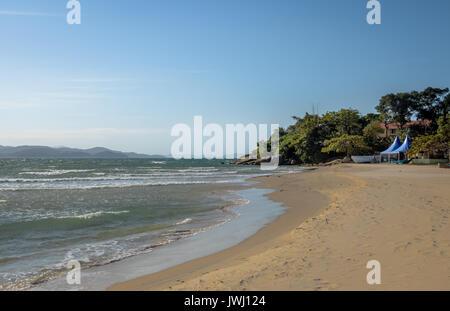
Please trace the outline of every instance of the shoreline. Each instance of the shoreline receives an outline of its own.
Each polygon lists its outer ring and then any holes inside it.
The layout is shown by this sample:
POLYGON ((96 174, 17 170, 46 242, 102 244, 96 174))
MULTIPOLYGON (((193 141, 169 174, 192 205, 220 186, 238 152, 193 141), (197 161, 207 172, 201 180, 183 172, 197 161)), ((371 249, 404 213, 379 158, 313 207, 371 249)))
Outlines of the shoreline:
POLYGON ((53 290, 51 289, 84 291, 97 290, 104 290, 115 283, 153 273, 176 266, 185 262, 213 254, 234 246, 251 236, 265 224, 269 223, 285 211, 279 204, 269 200, 264 195, 271 191, 253 188, 248 183, 244 185, 237 184, 221 190, 228 197, 226 206, 216 208, 217 212, 229 214, 227 219, 199 229, 179 239, 163 245, 152 247, 152 250, 113 262, 87 268, 83 268, 81 285, 67 285, 63 276, 51 279, 37 286, 33 286, 28 290, 53 290), (103 274, 102 278, 96 277, 103 274), (195 248, 195 252, 190 251, 195 248))
POLYGON ((112 291, 149 290, 171 290, 170 282, 175 281, 180 277, 190 274, 190 277, 199 276, 203 273, 203 269, 206 269, 216 264, 232 265, 233 263, 228 261, 233 259, 239 261, 238 257, 257 252, 263 251, 267 242, 293 230, 298 225, 298 219, 306 220, 311 217, 320 212, 320 207, 316 207, 317 203, 321 206, 326 205, 327 199, 323 194, 316 191, 304 196, 303 202, 314 202, 316 206, 306 209, 293 209, 288 203, 278 199, 278 193, 283 192, 278 191, 271 185, 264 185, 265 178, 281 178, 287 176, 301 176, 309 174, 317 169, 309 169, 302 172, 289 174, 272 175, 248 178, 247 181, 255 181, 258 183, 244 188, 268 189, 272 192, 263 195, 275 203, 281 203, 285 209, 283 213, 271 222, 265 225, 254 234, 236 245, 213 254, 195 259, 155 273, 112 285, 107 289, 112 291))
POLYGON ((450 213, 448 186, 450 182, 450 174, 445 170, 432 167, 345 164, 332 167, 327 167, 304 173, 259 177, 255 179, 261 183, 255 187, 276 189, 266 197, 290 207, 285 213, 240 244, 215 254, 198 259, 149 275, 111 286, 108 290, 446 290, 450 285, 450 275, 448 260, 450 251, 448 217, 450 213), (367 262, 374 259, 379 260, 382 268, 382 284, 375 286, 366 284, 367 262))

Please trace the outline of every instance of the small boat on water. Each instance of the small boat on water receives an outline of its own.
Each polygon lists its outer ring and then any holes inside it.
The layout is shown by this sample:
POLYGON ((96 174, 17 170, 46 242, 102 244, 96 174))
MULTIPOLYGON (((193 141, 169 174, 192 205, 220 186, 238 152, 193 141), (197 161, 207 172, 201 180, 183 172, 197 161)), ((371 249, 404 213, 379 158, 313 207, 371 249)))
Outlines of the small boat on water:
POLYGON ((351 156, 351 159, 356 163, 371 163, 376 162, 377 164, 380 160, 380 156, 370 155, 372 156, 351 156))

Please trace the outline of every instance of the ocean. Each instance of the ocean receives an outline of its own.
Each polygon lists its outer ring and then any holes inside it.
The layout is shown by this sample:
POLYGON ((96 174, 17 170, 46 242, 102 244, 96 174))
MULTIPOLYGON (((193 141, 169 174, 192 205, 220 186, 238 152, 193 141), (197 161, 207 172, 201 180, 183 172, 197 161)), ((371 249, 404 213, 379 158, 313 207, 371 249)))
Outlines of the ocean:
MULTIPOLYGON (((290 173, 304 170, 299 167, 282 167, 272 172, 262 171, 256 166, 235 166, 216 160, 130 159, 1 159, 0 164, 0 289, 31 289, 63 276, 67 271, 66 263, 71 260, 79 260, 83 271, 108 265, 138 256, 145 256, 145 266, 151 265, 152 258, 168 262, 163 250, 157 258, 153 253, 156 249, 167 248, 178 251, 178 256, 183 257, 182 249, 195 236, 211 239, 221 240, 232 232, 240 232, 236 226, 252 228, 253 232, 280 213, 280 209, 268 207, 266 203, 255 204, 265 192, 242 192, 242 186, 252 186, 246 180, 251 177, 277 173, 290 173)), ((250 234, 250 230, 242 230, 243 234, 230 240, 236 243, 250 234)), ((179 258, 175 263, 182 262, 183 258, 179 258)))

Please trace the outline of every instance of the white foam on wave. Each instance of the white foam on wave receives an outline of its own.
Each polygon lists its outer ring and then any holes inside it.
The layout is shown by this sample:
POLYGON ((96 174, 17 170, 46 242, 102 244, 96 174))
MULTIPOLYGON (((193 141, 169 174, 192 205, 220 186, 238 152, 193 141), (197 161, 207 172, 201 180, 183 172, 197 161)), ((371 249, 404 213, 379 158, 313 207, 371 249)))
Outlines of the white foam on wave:
POLYGON ((50 176, 67 174, 72 173, 80 173, 94 171, 91 169, 88 170, 84 169, 86 170, 51 170, 47 171, 23 172, 19 173, 19 175, 27 175, 46 176, 50 176))
POLYGON ((118 183, 98 185, 84 185, 84 186, 77 184, 72 185, 68 185, 64 187, 59 186, 49 187, 49 185, 45 185, 33 187, 0 187, 0 191, 14 191, 37 190, 84 190, 93 189, 116 188, 124 188, 140 186, 158 186, 181 185, 208 184, 217 184, 237 182, 234 180, 218 180, 214 181, 175 181, 153 182, 129 183, 118 183))
POLYGON ((92 173, 98 176, 92 177, 73 177, 51 178, 0 178, 0 183, 28 183, 51 182, 60 182, 83 181, 103 181, 126 180, 148 180, 152 178, 165 177, 165 178, 178 177, 219 177, 224 174, 227 175, 232 175, 237 173, 237 171, 232 171, 222 172, 219 174, 207 171, 189 171, 190 174, 185 174, 185 172, 178 171, 176 172, 168 172, 147 173, 131 174, 122 174, 105 176, 104 177, 105 173, 92 173))
POLYGON ((183 169, 179 169, 178 172, 215 172, 219 171, 219 169, 214 167, 188 167, 190 168, 183 169))
POLYGON ((187 224, 193 221, 192 220, 191 218, 187 218, 182 221, 176 223, 176 225, 180 225, 187 224))
POLYGON ((241 198, 237 199, 236 199, 232 201, 232 205, 235 206, 241 206, 250 204, 250 200, 241 198))
POLYGON ((104 215, 118 215, 128 213, 131 211, 125 210, 123 211, 101 211, 95 212, 79 215, 63 216, 57 217, 55 218, 62 219, 71 219, 69 218, 78 219, 90 219, 96 217, 98 217, 104 215))

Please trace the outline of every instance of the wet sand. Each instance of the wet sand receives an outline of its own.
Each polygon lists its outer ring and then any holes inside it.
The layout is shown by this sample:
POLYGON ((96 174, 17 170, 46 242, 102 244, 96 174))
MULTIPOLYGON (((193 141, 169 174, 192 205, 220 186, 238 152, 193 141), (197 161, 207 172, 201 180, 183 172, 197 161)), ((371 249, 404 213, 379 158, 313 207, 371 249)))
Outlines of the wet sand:
POLYGON ((111 286, 109 290, 450 290, 450 227, 448 223, 450 208, 450 171, 435 167, 345 164, 337 166, 321 168, 310 172, 257 178, 260 187, 274 189, 267 197, 289 207, 285 213, 240 244, 215 254, 188 262, 156 273, 111 286), (366 265, 369 260, 378 260, 381 265, 381 285, 368 285, 366 281, 367 270, 366 265))

